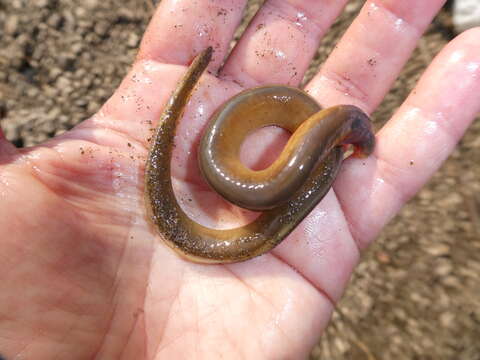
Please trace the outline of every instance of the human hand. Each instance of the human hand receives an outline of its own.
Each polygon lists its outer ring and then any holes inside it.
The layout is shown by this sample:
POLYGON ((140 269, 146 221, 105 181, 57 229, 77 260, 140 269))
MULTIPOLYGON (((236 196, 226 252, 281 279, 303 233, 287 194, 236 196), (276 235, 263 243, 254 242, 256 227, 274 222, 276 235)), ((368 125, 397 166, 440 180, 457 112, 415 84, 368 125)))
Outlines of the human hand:
MULTIPOLYGON (((98 114, 69 132, 37 147, 19 150, 0 139, 0 183, 1 209, 0 232, 2 288, 0 295, 0 352, 8 359, 18 355, 28 359, 77 358, 121 359, 185 357, 301 358, 306 355, 329 320, 334 304, 340 297, 362 249, 377 235, 383 226, 422 185, 448 155, 480 107, 480 81, 479 30, 472 30, 453 41, 436 59, 415 90, 391 121, 378 133, 376 153, 370 159, 345 161, 334 189, 288 239, 270 253, 248 262, 223 266, 203 266, 184 261, 163 245, 145 219, 143 193, 143 170, 151 132, 166 101, 194 54, 212 44, 216 52, 210 71, 216 72, 226 53, 234 29, 241 16, 242 1, 162 1, 144 39, 137 61, 120 88, 98 114)), ((212 226, 230 226, 248 222, 252 215, 229 205, 210 192, 198 175, 195 150, 201 130, 215 107, 243 88, 268 83, 298 85, 321 37, 346 1, 338 1, 328 5, 298 0, 286 3, 271 1, 264 6, 217 77, 205 77, 179 127, 172 169, 179 197, 196 219, 212 226)), ((381 100, 442 1, 419 2, 411 0, 402 2, 384 1, 381 6, 369 2, 307 90, 324 106, 350 102, 371 113, 381 100)), ((279 130, 265 129, 251 139, 244 158, 251 166, 265 164, 286 139, 279 130)))

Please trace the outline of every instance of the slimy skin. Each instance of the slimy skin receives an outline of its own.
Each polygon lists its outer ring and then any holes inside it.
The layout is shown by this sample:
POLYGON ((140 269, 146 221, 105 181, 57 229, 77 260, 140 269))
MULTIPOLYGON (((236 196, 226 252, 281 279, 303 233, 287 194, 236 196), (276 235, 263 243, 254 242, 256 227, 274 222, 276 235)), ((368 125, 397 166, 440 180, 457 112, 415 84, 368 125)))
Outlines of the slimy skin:
POLYGON ((146 166, 146 201, 148 213, 165 242, 184 257, 194 262, 209 263, 225 263, 243 261, 267 252, 277 245, 300 223, 328 192, 336 176, 342 161, 346 144, 354 144, 354 156, 368 156, 373 151, 375 142, 368 116, 358 108, 350 105, 341 105, 322 110, 315 100, 301 90, 285 86, 270 86, 254 88, 242 92, 222 105, 211 118, 201 142, 199 150, 199 165, 205 179, 211 187, 227 200, 244 208, 264 211, 257 219, 242 227, 223 230, 207 228, 190 219, 177 202, 172 186, 170 168, 175 130, 177 124, 183 113, 191 93, 211 59, 212 49, 208 48, 195 58, 163 111, 153 139, 146 166), (240 147, 247 135, 257 128, 272 125, 279 126, 293 133, 280 155, 269 168, 259 171, 251 170, 241 163, 238 156, 240 147))

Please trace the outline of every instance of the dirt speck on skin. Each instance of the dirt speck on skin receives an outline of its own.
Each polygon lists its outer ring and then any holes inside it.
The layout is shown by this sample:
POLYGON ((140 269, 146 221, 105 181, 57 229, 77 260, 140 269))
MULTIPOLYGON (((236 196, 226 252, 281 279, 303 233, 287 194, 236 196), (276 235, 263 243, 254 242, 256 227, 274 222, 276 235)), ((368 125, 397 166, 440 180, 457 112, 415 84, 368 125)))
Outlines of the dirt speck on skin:
MULTIPOLYGON (((366 252, 326 332, 312 352, 311 359, 358 360, 439 359, 478 360, 480 352, 480 174, 480 121, 476 120, 450 158, 426 186, 385 229, 376 243, 366 252)), ((133 61, 143 32, 152 14, 152 0, 92 0, 81 2, 62 0, 0 0, 0 109, 0 121, 8 139, 18 146, 37 144, 72 127, 93 114, 117 87, 133 61)), ((434 55, 451 39, 452 30, 449 11, 445 10, 436 18, 393 87, 373 116, 377 130, 383 125, 406 97, 434 55)), ((363 1, 355 0, 349 2, 344 12, 324 39, 305 80, 311 79, 318 67, 323 62, 358 11, 363 1)), ((263 1, 251 0, 246 13, 246 19, 237 33, 237 37, 263 1)), ((260 24, 256 30, 262 30, 266 24, 260 24)), ((87 148, 78 150, 87 154, 87 148)), ((413 167, 413 161, 405 159, 413 167)))

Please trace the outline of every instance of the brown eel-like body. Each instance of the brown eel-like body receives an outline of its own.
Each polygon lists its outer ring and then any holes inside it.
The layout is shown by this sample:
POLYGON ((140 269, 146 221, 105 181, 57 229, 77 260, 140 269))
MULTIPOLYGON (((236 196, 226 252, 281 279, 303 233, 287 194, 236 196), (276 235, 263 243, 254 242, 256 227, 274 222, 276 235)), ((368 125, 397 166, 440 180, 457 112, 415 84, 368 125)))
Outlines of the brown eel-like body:
POLYGON ((336 176, 344 156, 345 145, 353 143, 355 156, 368 156, 374 150, 375 140, 369 117, 360 109, 351 105, 340 105, 322 110, 315 100, 301 90, 286 86, 263 86, 244 91, 230 99, 216 111, 206 129, 198 151, 200 168, 205 179, 213 189, 229 201, 244 208, 264 211, 257 219, 244 226, 231 229, 214 229, 203 226, 189 218, 177 202, 172 185, 170 166, 176 126, 183 113, 192 91, 211 60, 212 49, 208 48, 197 55, 165 107, 154 135, 146 166, 146 200, 148 213, 164 241, 184 257, 194 262, 211 263, 225 263, 243 261, 267 252, 280 243, 309 213, 328 192, 336 176), (246 136, 256 129, 271 125, 279 126, 291 132, 292 136, 278 158, 266 169, 259 171, 250 170, 239 159, 239 149, 246 136))

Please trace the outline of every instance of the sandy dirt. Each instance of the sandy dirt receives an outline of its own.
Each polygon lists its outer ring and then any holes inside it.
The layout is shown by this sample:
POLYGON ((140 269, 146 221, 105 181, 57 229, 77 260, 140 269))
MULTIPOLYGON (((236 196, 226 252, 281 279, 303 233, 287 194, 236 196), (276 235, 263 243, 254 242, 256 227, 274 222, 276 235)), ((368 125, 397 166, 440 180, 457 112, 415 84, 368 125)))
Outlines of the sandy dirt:
MULTIPOLYGON (((379 239, 364 255, 344 298, 339 305, 331 325, 312 353, 311 359, 441 359, 480 360, 480 123, 477 119, 447 162, 428 184, 385 229, 379 239)), ((136 53, 143 32, 153 11, 153 0, 85 0, 80 3, 69 0, 0 0, 0 123, 8 138, 19 147, 33 145, 71 128, 95 112, 112 93, 128 70, 136 53)), ((376 129, 380 128, 401 103, 433 57, 453 37, 449 10, 445 9, 434 21, 398 80, 374 116, 376 129)), ((311 77, 317 67, 326 57, 361 6, 362 1, 352 1, 322 43, 312 68, 306 77, 311 77)), ((246 15, 252 15, 262 1, 251 1, 246 15)))

